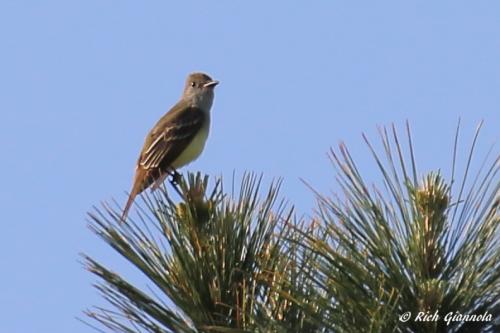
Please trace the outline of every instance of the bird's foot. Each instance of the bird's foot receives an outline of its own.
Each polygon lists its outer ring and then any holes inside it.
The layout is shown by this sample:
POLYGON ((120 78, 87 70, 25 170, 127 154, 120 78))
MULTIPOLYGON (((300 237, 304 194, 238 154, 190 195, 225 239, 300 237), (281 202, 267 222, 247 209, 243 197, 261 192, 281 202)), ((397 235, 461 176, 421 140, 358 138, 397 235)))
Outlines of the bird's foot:
POLYGON ((180 182, 182 177, 180 173, 179 173, 175 170, 173 170, 171 174, 171 178, 172 177, 170 181, 172 185, 173 186, 177 186, 180 182))
POLYGON ((185 198, 184 197, 181 191, 178 186, 182 178, 181 174, 176 171, 177 170, 172 170, 170 182, 175 191, 178 193, 181 198, 185 198))

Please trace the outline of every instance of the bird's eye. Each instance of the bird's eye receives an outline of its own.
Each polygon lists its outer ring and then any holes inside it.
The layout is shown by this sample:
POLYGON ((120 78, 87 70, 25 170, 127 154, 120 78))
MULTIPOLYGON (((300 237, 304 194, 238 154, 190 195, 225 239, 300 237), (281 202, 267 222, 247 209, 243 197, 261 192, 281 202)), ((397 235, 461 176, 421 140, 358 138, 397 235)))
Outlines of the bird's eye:
POLYGON ((191 82, 191 86, 194 87, 196 86, 196 83, 195 82, 191 82))

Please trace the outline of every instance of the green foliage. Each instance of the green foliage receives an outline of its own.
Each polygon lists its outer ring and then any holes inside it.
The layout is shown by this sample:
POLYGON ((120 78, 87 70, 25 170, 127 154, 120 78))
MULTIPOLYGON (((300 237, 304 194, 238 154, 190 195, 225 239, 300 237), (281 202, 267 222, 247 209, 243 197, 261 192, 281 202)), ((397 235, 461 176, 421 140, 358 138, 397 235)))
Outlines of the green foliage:
POLYGON ((85 257, 88 269, 105 281, 97 287, 108 301, 121 312, 120 314, 102 309, 88 311, 89 315, 115 331, 123 331, 127 322, 134 328, 129 332, 139 332, 143 329, 149 332, 232 332, 255 331, 275 325, 280 330, 278 323, 289 319, 289 313, 300 314, 300 309, 292 307, 292 302, 283 296, 286 292, 285 285, 292 273, 290 252, 284 247, 290 228, 292 210, 287 208, 283 202, 276 204, 279 184, 272 184, 263 200, 258 199, 261 179, 251 175, 244 176, 239 193, 226 197, 219 182, 207 196, 208 177, 190 174, 187 183, 181 183, 181 192, 185 198, 179 203, 173 202, 165 190, 146 196, 146 211, 139 214, 140 224, 130 219, 124 224, 120 224, 120 212, 107 207, 103 210, 97 209, 91 214, 91 228, 117 251, 139 269, 155 285, 162 295, 148 296, 89 257, 85 257), (182 313, 177 313, 164 303, 167 298, 182 313))
MULTIPOLYGON (((499 317, 498 302, 499 298, 500 254, 498 242, 499 215, 498 157, 482 177, 478 175, 470 188, 470 192, 462 200, 466 177, 465 175, 455 201, 450 184, 455 184, 455 178, 447 184, 439 172, 430 172, 419 182, 409 128, 408 137, 411 164, 407 165, 395 128, 391 137, 386 130, 380 131, 386 159, 379 156, 365 138, 382 175, 384 191, 365 182, 346 147, 340 144, 339 152, 331 151, 332 160, 338 171, 338 181, 343 191, 342 199, 317 194, 319 205, 319 234, 327 235, 322 239, 305 233, 305 248, 316 253, 316 270, 310 276, 324 293, 314 302, 327 311, 321 319, 324 326, 335 332, 444 332, 467 331, 473 326, 477 329, 492 330, 491 322, 474 323, 452 322, 448 324, 443 320, 446 313, 479 314, 489 311, 494 319, 499 317), (441 320, 428 322, 400 321, 399 316, 408 311, 415 315, 419 312, 436 313, 441 313, 441 320)), ((474 150, 474 145, 469 154, 469 164, 474 150)), ((470 164, 466 168, 467 175, 470 164)))
POLYGON ((105 206, 90 213, 90 228, 141 272, 154 287, 146 291, 127 282, 126 278, 110 270, 93 258, 84 255, 87 269, 100 278, 97 288, 113 309, 93 308, 86 313, 108 331, 123 332, 466 332, 494 331, 498 322, 447 322, 442 319, 446 313, 477 314, 490 313, 494 319, 500 317, 500 267, 499 224, 500 186, 498 179, 499 156, 490 165, 485 161, 472 181, 468 183, 478 131, 468 155, 464 175, 460 181, 456 177, 457 142, 455 146, 451 179, 446 180, 440 171, 426 173, 422 178, 418 173, 409 129, 407 126, 407 155, 394 128, 380 131, 384 155, 379 154, 365 137, 383 181, 382 186, 368 185, 345 145, 330 153, 342 194, 336 196, 317 193, 318 211, 310 220, 297 220, 284 202, 278 200, 279 182, 271 184, 265 193, 261 189, 261 178, 251 175, 244 176, 236 193, 234 181, 230 193, 225 191, 219 178, 211 188, 207 175, 191 174, 180 185, 181 200, 175 202, 165 189, 142 196, 145 203, 136 220, 130 218, 124 223, 120 223, 121 210, 105 206), (441 320, 425 322, 399 321, 402 313, 441 313, 441 320))

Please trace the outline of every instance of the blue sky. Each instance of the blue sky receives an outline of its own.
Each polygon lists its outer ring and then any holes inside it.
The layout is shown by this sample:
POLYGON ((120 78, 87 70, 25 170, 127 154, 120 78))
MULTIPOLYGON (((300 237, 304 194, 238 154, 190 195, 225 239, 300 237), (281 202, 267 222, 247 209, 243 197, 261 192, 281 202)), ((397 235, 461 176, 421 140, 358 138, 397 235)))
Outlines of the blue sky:
MULTIPOLYGON (((484 120, 478 157, 497 139, 500 120, 500 1, 368 1, 363 4, 351 1, 254 1, 250 2, 222 1, 141 1, 33 1, 5 0, 0 3, 0 151, 3 157, 0 165, 2 226, 0 253, 2 263, 0 313, 2 331, 11 333, 44 332, 87 332, 91 330, 74 319, 86 308, 103 302, 90 285, 96 280, 78 263, 80 251, 89 253, 118 271, 133 274, 130 268, 86 228, 85 214, 94 204, 114 198, 123 203, 130 185, 135 162, 144 137, 153 124, 178 99, 187 73, 203 70, 222 82, 216 89, 211 132, 204 155, 185 169, 230 178, 234 169, 239 174, 246 170, 265 173, 266 179, 284 177, 283 195, 296 204, 300 213, 309 214, 314 206, 313 195, 299 180, 300 176, 321 191, 335 190, 334 173, 326 156, 328 149, 344 140, 369 178, 378 178, 360 133, 365 132, 375 140, 377 126, 395 123, 401 131, 407 118, 412 126, 420 172, 449 168, 454 130, 461 116, 464 148, 469 144, 476 125, 484 120)), ((139 286, 146 283, 138 277, 139 286)))

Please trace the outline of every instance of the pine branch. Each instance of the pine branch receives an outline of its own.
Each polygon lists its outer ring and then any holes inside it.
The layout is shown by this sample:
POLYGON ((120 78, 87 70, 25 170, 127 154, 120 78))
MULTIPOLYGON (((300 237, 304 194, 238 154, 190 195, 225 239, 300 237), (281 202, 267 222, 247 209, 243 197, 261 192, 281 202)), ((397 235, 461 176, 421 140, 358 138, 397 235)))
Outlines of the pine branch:
MULTIPOLYGON (((338 172, 338 182, 343 191, 343 199, 317 194, 319 206, 318 233, 302 232, 304 241, 302 245, 304 253, 313 253, 315 258, 314 269, 310 270, 309 279, 313 280, 320 291, 313 302, 323 310, 319 319, 329 330, 341 332, 447 332, 464 331, 473 326, 485 330, 492 329, 494 322, 471 323, 435 321, 426 323, 410 321, 403 323, 398 320, 400 315, 409 310, 414 315, 422 311, 446 313, 458 311, 463 314, 491 313, 498 318, 500 281, 499 217, 498 212, 500 190, 498 178, 499 158, 488 164, 484 161, 470 188, 465 185, 471 166, 477 133, 467 159, 466 173, 456 194, 450 185, 457 180, 446 181, 439 172, 430 172, 419 182, 409 126, 407 128, 410 156, 406 158, 394 126, 391 137, 386 128, 380 131, 384 155, 379 155, 368 139, 364 137, 382 177, 384 190, 367 184, 345 145, 341 144, 338 151, 331 150, 332 161, 338 172)), ((312 317, 318 313, 307 313, 312 317)))
POLYGON ((145 206, 138 214, 139 222, 130 218, 124 224, 120 224, 120 211, 105 206, 90 213, 91 229, 140 271, 160 291, 158 296, 140 290, 128 283, 124 277, 107 269, 92 258, 84 256, 88 269, 103 280, 97 287, 115 310, 88 311, 88 315, 110 329, 119 332, 140 332, 133 327, 139 327, 147 332, 243 332, 266 331, 268 327, 275 326, 278 333, 291 310, 288 302, 283 296, 292 258, 284 240, 291 231, 292 212, 283 201, 277 202, 279 183, 272 183, 263 199, 259 198, 262 179, 252 175, 244 175, 239 193, 229 196, 223 192, 222 181, 218 180, 212 191, 208 192, 208 177, 189 174, 187 181, 180 184, 183 199, 178 203, 173 200, 165 190, 143 195, 145 206))

